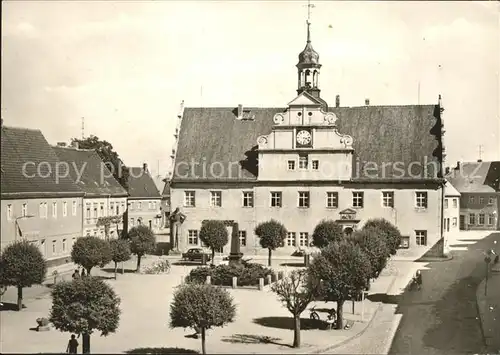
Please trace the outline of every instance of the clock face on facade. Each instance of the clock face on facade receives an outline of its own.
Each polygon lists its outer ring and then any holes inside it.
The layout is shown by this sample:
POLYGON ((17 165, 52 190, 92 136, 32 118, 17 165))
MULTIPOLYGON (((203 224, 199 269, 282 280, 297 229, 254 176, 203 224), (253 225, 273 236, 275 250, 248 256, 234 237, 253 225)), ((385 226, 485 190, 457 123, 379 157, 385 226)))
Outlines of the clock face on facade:
POLYGON ((307 146, 311 144, 312 138, 311 134, 309 131, 305 130, 299 130, 296 136, 296 140, 298 144, 299 145, 303 146, 307 146))

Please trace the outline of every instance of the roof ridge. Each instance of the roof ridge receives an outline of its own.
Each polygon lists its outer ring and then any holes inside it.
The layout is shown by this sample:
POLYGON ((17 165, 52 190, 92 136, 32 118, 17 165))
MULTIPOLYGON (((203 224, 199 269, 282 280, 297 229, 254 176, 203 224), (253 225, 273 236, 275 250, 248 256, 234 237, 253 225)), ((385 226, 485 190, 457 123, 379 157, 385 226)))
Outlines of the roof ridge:
POLYGON ((14 126, 10 126, 2 125, 2 129, 6 128, 9 129, 22 131, 26 131, 41 132, 41 130, 40 129, 30 128, 20 127, 14 126))
POLYGON ((96 153, 97 153, 96 149, 78 148, 70 146, 64 146, 52 145, 53 148, 64 149, 79 151, 92 151, 96 153))

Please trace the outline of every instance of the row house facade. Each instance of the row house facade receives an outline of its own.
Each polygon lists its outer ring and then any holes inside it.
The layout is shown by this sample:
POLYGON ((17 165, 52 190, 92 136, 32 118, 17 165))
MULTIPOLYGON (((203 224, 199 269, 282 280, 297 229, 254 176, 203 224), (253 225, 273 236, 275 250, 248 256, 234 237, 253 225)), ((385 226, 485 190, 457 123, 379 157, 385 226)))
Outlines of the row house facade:
POLYGON ((148 169, 147 164, 143 164, 142 167, 129 167, 128 190, 128 230, 139 225, 147 225, 153 232, 158 233, 162 227, 162 198, 158 189, 148 169))
POLYGON ((496 161, 490 162, 485 162, 480 160, 475 162, 459 162, 455 168, 449 172, 450 180, 460 193, 460 207, 459 228, 462 230, 496 230, 500 229, 499 213, 500 209, 500 162, 496 161))
POLYGON ((445 196, 443 210, 443 222, 444 244, 445 251, 448 251, 449 245, 448 241, 450 237, 456 235, 459 231, 460 203, 460 194, 456 188, 455 188, 448 180, 445 185, 445 196))
POLYGON ((58 158, 40 130, 3 126, 2 119, 1 136, 1 250, 11 243, 18 240, 27 240, 37 245, 47 261, 48 267, 56 267, 70 262, 70 254, 72 246, 82 234, 82 208, 84 192, 77 186, 69 176, 63 176, 56 173, 58 166, 58 158))
POLYGON ((105 231, 105 227, 99 223, 100 219, 106 217, 116 217, 117 223, 112 223, 109 227, 109 233, 108 238, 118 238, 123 228, 123 215, 126 209, 127 199, 128 193, 113 176, 112 174, 95 150, 89 149, 79 149, 76 145, 67 147, 64 143, 60 143, 53 148, 62 164, 60 170, 67 169, 68 174, 79 188, 85 193, 83 201, 82 224, 83 236, 94 236, 102 238, 106 238, 105 231))
MULTIPOLYGON (((296 249, 310 247, 313 229, 322 219, 330 219, 342 224, 347 234, 361 228, 368 219, 384 218, 396 225, 404 236, 401 247, 427 249, 442 239, 444 184, 441 169, 443 156, 441 108, 440 103, 433 105, 371 106, 368 99, 362 107, 341 107, 339 95, 333 108, 320 96, 319 79, 321 67, 318 53, 312 48, 308 23, 306 48, 299 54, 297 86, 297 95, 286 107, 270 108, 255 107, 197 108, 183 107, 179 116, 180 128, 173 165, 174 171, 170 184, 171 210, 178 209, 186 217, 178 232, 179 250, 200 245, 199 231, 204 220, 214 219, 227 221, 229 233, 234 223, 238 223, 242 253, 258 253, 262 250, 254 230, 259 223, 273 219, 282 222, 289 232, 284 247, 276 252, 289 253, 296 249)), ((221 252, 228 253, 230 248, 229 244, 221 252)))

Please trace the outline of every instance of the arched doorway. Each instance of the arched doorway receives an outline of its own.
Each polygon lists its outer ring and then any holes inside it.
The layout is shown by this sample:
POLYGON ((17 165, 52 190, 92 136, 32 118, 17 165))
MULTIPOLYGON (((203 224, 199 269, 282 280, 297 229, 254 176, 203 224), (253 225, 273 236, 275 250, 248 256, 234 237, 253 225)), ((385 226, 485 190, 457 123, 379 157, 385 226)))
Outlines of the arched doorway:
POLYGON ((344 234, 346 237, 350 237, 351 236, 353 232, 353 228, 349 227, 346 227, 344 230, 344 234))

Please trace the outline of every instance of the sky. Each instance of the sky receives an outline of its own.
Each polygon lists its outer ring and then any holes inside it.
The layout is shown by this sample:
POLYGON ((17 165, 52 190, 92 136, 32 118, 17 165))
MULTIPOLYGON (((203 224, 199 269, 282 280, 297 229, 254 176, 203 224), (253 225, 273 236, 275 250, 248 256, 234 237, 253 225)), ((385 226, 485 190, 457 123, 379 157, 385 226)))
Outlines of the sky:
MULTIPOLYGON (((306 41, 307 1, 14 1, 2 1, 2 26, 1 99, 2 116, 6 125, 41 129, 49 143, 69 142, 72 137, 81 137, 83 116, 85 136, 92 134, 111 142, 127 166, 138 166, 147 161, 153 174, 165 175, 169 169, 176 125, 181 101, 188 107, 235 107, 239 104, 251 107, 285 107, 296 95, 297 76, 295 65, 306 41)), ((436 104, 440 93, 444 107, 445 141, 448 164, 479 159, 480 154, 483 160, 500 160, 500 3, 495 1, 483 2, 443 2, 431 1, 409 2, 316 1, 311 12, 311 40, 323 66, 319 81, 322 98, 334 106, 336 95, 340 95, 341 106, 362 106, 368 97, 371 105, 436 104)))

